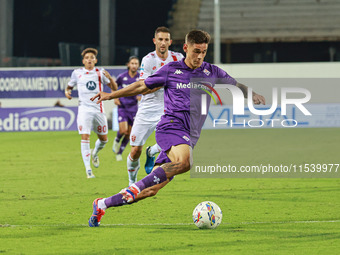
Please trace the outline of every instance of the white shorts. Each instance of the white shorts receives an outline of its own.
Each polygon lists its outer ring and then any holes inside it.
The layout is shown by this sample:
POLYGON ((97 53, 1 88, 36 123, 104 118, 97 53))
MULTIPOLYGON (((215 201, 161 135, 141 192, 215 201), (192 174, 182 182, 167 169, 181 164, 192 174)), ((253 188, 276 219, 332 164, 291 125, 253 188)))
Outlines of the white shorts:
POLYGON ((133 146, 143 146, 148 138, 153 132, 156 128, 158 121, 145 123, 140 123, 137 121, 135 121, 132 127, 130 135, 130 145, 133 146))
POLYGON ((78 112, 77 121, 78 130, 79 134, 91 134, 92 129, 95 133, 96 133, 100 135, 107 135, 108 133, 108 125, 106 116, 104 113, 88 112, 78 112))

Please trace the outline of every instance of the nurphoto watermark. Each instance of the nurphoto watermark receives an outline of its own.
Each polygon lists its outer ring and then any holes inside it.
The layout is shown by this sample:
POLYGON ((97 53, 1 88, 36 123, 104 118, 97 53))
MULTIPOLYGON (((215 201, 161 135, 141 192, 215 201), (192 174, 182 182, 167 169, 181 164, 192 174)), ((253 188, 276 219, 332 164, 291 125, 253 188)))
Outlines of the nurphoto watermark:
MULTIPOLYGON (((339 163, 335 158, 323 157, 328 154, 324 150, 319 153, 305 153, 305 145, 299 141, 299 136, 290 138, 290 133, 284 133, 285 137, 281 135, 283 130, 301 130, 301 128, 318 127, 340 127, 340 104, 334 94, 334 84, 340 86, 340 79, 334 80, 323 85, 325 80, 307 79, 294 80, 290 79, 273 79, 270 87, 265 79, 255 81, 253 87, 251 79, 246 90, 224 80, 215 81, 211 79, 193 79, 187 84, 177 84, 177 89, 190 89, 190 139, 194 148, 194 160, 195 164, 191 170, 191 177, 204 178, 340 178, 339 163), (258 105, 258 101, 254 100, 252 96, 255 92, 265 97, 266 105, 258 105), (287 157, 287 150, 296 151, 296 157, 287 157), (288 148, 280 145, 282 141, 288 141, 292 141, 288 148), (321 84, 325 87, 321 89, 321 84), (273 159, 269 156, 273 154, 273 159)), ((310 137, 310 142, 317 150, 317 144, 312 142, 315 137, 310 137)), ((300 135, 308 132, 299 131, 300 135)))

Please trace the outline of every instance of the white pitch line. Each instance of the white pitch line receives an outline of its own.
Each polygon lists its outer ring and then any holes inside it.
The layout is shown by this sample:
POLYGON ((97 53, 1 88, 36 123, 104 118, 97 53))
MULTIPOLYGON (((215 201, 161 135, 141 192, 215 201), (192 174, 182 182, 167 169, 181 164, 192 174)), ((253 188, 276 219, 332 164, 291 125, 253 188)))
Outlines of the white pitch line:
POLYGON ((291 221, 273 222, 246 222, 238 223, 243 225, 260 224, 302 224, 319 223, 336 223, 340 222, 340 220, 330 220, 326 221, 291 221))
MULTIPOLYGON (((245 225, 266 224, 302 224, 323 223, 339 223, 340 221, 340 220, 330 220, 326 221, 292 221, 270 222, 252 222, 230 223, 220 223, 223 225, 245 225)), ((195 223, 128 223, 126 224, 102 224, 101 226, 105 227, 106 226, 175 226, 188 225, 192 225, 195 223)), ((82 226, 88 226, 88 224, 62 224, 40 225, 16 225, 4 224, 0 224, 0 228, 3 227, 61 227, 65 226, 66 227, 70 227, 75 226, 73 227, 82 226)))

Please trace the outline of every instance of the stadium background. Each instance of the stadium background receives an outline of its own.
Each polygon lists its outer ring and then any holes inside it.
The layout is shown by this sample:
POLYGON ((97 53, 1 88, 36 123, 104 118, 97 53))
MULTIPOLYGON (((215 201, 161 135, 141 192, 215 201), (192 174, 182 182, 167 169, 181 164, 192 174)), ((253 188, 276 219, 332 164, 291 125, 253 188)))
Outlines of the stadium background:
MULTIPOLYGON (((109 42, 114 56, 102 65, 123 65, 131 52, 141 57, 154 48, 151 41, 155 27, 162 25, 168 25, 172 30, 175 48, 180 50, 184 35, 190 29, 199 27, 206 30, 213 35, 213 9, 214 1, 186 0, 110 1, 106 0, 96 1, 84 0, 62 1, 52 0, 47 1, 39 0, 30 1, 10 0, 1 1, 1 63, 1 67, 20 66, 65 65, 79 66, 79 48, 89 45, 100 47, 109 42), (71 60, 67 61, 60 44, 71 44, 71 60), (105 34, 110 39, 102 39, 105 34)), ((244 0, 240 1, 220 1, 221 31, 222 52, 221 57, 222 63, 254 63, 340 61, 339 17, 338 13, 340 1, 322 0, 285 1, 269 0, 258 1, 244 0)), ((211 44, 207 60, 213 62, 212 55, 213 49, 211 44)))
MULTIPOLYGON (((340 29, 337 24, 340 1, 244 1, 219 1, 220 25, 220 48, 217 60, 214 56, 215 37, 214 26, 214 1, 184 0, 173 1, 169 0, 162 1, 160 7, 158 2, 153 0, 143 1, 55 1, 23 1, 7 0, 2 2, 1 34, 6 35, 0 39, 1 53, 0 66, 13 69, 2 69, 0 78, 1 104, 3 108, 28 107, 50 107, 58 102, 68 107, 77 107, 77 100, 68 101, 62 94, 72 66, 77 66, 81 63, 80 54, 85 47, 91 46, 99 49, 99 65, 103 65, 115 75, 125 69, 124 64, 130 55, 137 55, 140 59, 155 48, 152 43, 153 31, 157 26, 166 25, 172 29, 173 50, 182 51, 183 39, 187 31, 193 28, 201 28, 212 34, 213 43, 210 45, 206 60, 219 65, 237 79, 248 78, 338 78, 340 29), (36 77, 43 76, 42 83, 48 84, 47 77, 58 77, 58 88, 55 92, 48 88, 37 91, 33 88, 26 91, 12 82, 19 77, 25 79, 24 88, 32 75, 36 77), (18 72, 20 68, 30 68, 32 73, 18 72)), ((318 91, 312 95, 311 103, 338 103, 339 86, 324 87, 321 92, 318 84, 310 85, 318 91)), ((268 86, 251 82, 250 85, 260 90, 270 104, 272 96, 268 86)), ((106 102, 105 107, 108 118, 112 120, 112 110, 116 106, 111 102, 106 102)), ((231 105, 231 98, 226 96, 224 101, 231 105)))

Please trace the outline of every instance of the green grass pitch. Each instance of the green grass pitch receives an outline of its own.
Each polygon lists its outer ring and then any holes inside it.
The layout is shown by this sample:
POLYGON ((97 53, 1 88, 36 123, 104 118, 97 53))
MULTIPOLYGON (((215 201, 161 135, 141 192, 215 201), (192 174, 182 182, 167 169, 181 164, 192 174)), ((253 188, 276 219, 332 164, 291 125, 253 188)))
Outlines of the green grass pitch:
MULTIPOLYGON (((126 148, 122 162, 116 162, 111 149, 114 132, 110 131, 110 141, 100 154, 100 168, 94 169, 95 179, 87 179, 80 154, 80 136, 74 132, 0 133, 0 254, 339 254, 340 246, 340 178, 306 178, 302 179, 290 178, 190 178, 190 172, 179 176, 155 196, 132 205, 108 209, 99 228, 89 228, 87 223, 92 211, 92 202, 95 198, 111 196, 127 186, 126 157, 130 147, 126 148), (192 222, 192 212, 197 203, 210 200, 218 204, 223 212, 223 222, 216 230, 199 230, 192 222)), ((242 165, 264 162, 277 164, 281 162, 340 163, 340 129, 313 129, 229 130, 227 136, 231 150, 226 154, 232 164, 242 165)), ((144 166, 145 158, 144 152, 141 159, 141 167, 138 178, 145 176, 144 166)), ((150 138, 146 143, 150 145, 154 143, 154 138, 150 138)), ((91 145, 95 143, 95 134, 92 134, 91 145)))

